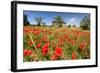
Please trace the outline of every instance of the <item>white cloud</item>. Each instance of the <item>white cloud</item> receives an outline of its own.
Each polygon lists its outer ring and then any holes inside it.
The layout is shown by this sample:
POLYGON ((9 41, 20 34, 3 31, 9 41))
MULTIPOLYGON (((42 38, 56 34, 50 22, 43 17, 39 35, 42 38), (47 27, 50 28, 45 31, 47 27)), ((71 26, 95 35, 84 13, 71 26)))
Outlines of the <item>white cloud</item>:
POLYGON ((70 18, 69 19, 67 22, 67 24, 79 26, 78 19, 74 17, 70 18))
POLYGON ((77 18, 73 18, 69 19, 69 22, 76 22, 77 20, 77 18))

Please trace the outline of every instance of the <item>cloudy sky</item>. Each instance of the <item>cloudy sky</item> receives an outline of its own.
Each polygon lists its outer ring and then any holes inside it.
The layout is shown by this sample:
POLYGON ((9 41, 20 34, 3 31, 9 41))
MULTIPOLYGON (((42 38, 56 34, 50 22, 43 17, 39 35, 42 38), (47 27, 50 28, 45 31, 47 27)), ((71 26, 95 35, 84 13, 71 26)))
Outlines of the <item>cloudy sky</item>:
POLYGON ((77 27, 78 26, 80 25, 80 21, 86 16, 87 16, 91 15, 87 13, 75 13, 69 12, 71 13, 67 12, 50 12, 36 11, 23 11, 23 15, 27 15, 28 17, 28 21, 32 24, 37 24, 36 19, 35 21, 35 17, 42 17, 43 18, 43 22, 45 22, 47 26, 48 25, 52 25, 52 22, 56 16, 62 16, 63 20, 64 18, 64 22, 66 22, 68 24, 74 25, 74 23, 77 27))

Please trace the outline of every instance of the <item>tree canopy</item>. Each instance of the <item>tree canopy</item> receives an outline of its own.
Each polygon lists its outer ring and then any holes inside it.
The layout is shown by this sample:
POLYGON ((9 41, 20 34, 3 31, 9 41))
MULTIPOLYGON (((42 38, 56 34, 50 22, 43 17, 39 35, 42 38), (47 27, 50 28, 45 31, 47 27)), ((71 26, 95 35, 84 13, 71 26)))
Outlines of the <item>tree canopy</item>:
POLYGON ((80 27, 84 30, 90 30, 90 16, 85 16, 80 23, 80 27))
POLYGON ((35 17, 35 19, 37 23, 38 26, 41 26, 43 19, 42 17, 35 17))
POLYGON ((55 25, 59 27, 60 27, 64 26, 62 25, 65 24, 65 23, 62 17, 62 16, 57 16, 54 18, 53 25, 54 27, 55 25))
POLYGON ((30 25, 30 22, 28 20, 27 15, 24 15, 24 22, 23 20, 24 26, 30 25))

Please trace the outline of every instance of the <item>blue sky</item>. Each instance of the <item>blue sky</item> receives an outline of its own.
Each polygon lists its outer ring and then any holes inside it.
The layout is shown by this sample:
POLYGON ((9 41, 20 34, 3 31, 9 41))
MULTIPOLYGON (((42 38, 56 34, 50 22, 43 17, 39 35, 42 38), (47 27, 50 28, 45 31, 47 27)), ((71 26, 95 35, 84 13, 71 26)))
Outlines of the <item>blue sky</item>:
POLYGON ((78 26, 80 25, 80 21, 86 16, 87 16, 91 15, 87 13, 73 13, 69 12, 71 13, 67 12, 51 12, 37 11, 28 11, 24 10, 23 13, 23 15, 27 15, 28 16, 28 20, 30 23, 31 24, 37 24, 36 19, 35 21, 35 17, 42 17, 43 18, 43 22, 45 22, 47 26, 48 25, 52 25, 52 22, 56 16, 62 16, 63 20, 64 18, 64 22, 66 22, 68 24, 74 25, 74 23, 77 27, 78 26))

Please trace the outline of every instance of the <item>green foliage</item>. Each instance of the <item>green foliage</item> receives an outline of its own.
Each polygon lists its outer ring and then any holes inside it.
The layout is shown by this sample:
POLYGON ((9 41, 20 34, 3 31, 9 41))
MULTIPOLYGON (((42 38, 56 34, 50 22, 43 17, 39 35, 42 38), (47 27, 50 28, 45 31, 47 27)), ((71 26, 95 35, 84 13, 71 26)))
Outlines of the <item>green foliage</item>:
POLYGON ((76 25, 73 25, 73 27, 76 27, 76 25))
POLYGON ((68 25, 68 27, 71 27, 71 25, 68 25))
POLYGON ((55 26, 62 27, 65 22, 64 21, 62 17, 63 16, 56 16, 54 19, 53 26, 55 26))
POLYGON ((30 25, 30 22, 28 20, 27 15, 24 15, 24 22, 23 20, 24 26, 30 25))
POLYGON ((90 16, 85 16, 80 23, 80 28, 82 28, 84 30, 90 30, 90 16))
POLYGON ((35 19, 37 23, 37 26, 41 26, 43 19, 42 17, 36 17, 35 19))

